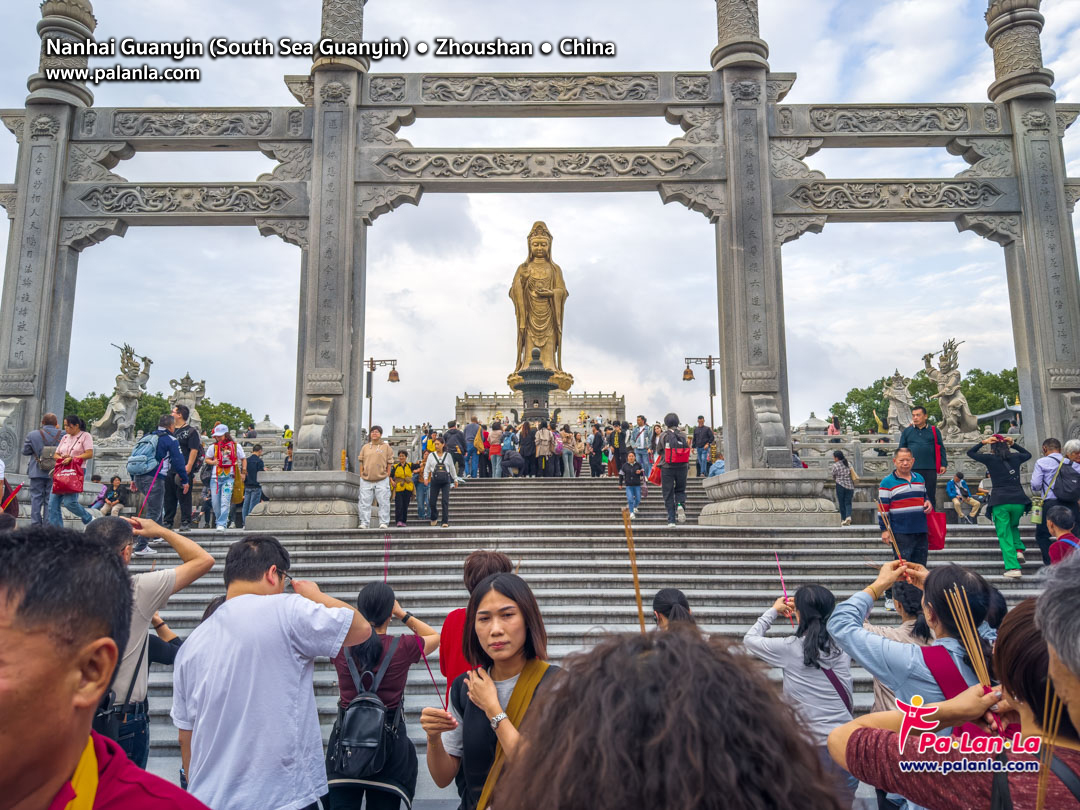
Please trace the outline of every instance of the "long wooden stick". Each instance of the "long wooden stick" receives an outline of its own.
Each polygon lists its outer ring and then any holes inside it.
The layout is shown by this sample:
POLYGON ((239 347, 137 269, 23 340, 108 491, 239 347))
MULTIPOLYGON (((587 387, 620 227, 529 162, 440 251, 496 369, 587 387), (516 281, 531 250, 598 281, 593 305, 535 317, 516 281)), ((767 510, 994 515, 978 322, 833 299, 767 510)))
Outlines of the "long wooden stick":
POLYGON ((646 629, 641 591, 639 579, 637 563, 629 510, 627 507, 623 507, 622 514, 627 541, 630 561, 631 565, 641 632, 646 635, 646 629))
POLYGON ((891 527, 891 520, 879 499, 878 504, 878 510, 882 520, 885 525, 889 538, 891 544, 898 560, 903 560, 895 536, 891 527))

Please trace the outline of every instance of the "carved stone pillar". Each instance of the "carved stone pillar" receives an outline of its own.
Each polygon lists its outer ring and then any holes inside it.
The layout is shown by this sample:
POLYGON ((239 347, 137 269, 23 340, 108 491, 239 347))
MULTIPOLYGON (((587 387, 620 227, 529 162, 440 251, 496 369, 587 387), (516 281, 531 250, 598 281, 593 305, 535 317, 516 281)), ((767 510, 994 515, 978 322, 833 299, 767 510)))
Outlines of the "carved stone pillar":
POLYGON ((88 58, 84 56, 63 57, 46 55, 47 43, 52 40, 80 43, 90 39, 96 27, 96 22, 90 0, 46 0, 41 4, 42 18, 36 26, 41 40, 41 53, 38 73, 28 79, 28 88, 31 92, 27 102, 58 102, 80 107, 93 105, 93 95, 83 82, 46 79, 45 69, 68 68, 87 68, 88 58))
POLYGON ((1021 400, 1024 411, 1025 434, 1038 437, 1080 438, 1080 293, 1076 253, 1063 179, 1067 176, 1059 122, 1054 105, 1053 74, 1043 67, 1039 35, 1043 22, 1038 0, 992 0, 987 15, 987 40, 994 49, 997 81, 990 88, 990 100, 1004 105, 1013 127, 1013 157, 1020 190, 1021 215, 1018 222, 970 223, 970 227, 1004 244, 1021 400))
POLYGON ((767 69, 768 46, 760 37, 759 25, 758 0, 716 0, 718 31, 718 44, 710 56, 713 69, 720 70, 724 68, 738 66, 761 67, 767 69))

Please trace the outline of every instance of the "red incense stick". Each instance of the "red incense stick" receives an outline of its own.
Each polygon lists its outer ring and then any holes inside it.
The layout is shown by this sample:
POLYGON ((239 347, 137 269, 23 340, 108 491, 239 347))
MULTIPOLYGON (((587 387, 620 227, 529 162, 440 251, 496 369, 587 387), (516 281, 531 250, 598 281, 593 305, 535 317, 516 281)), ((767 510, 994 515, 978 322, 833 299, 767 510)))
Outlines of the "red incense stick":
MULTIPOLYGON (((774 549, 774 558, 775 556, 780 578, 785 602, 787 601, 788 597, 786 586, 779 559, 778 554, 774 549)), ((793 629, 795 628, 794 620, 789 612, 788 617, 793 629)))
POLYGON ((15 498, 18 492, 22 489, 23 485, 20 483, 12 492, 8 499, 0 506, 0 511, 6 510, 9 505, 15 498))

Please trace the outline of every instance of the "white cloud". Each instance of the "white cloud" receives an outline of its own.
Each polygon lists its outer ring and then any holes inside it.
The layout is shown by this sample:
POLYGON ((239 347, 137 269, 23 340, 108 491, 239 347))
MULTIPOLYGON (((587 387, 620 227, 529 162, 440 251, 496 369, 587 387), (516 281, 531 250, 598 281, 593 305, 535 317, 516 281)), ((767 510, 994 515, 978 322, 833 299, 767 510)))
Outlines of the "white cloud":
MULTIPOLYGON (((699 214, 661 203, 657 194, 429 196, 382 218, 370 230, 366 356, 398 358, 402 383, 376 382, 375 418, 390 425, 445 420, 461 392, 503 390, 513 360, 512 307, 505 295, 533 220, 547 220, 569 289, 564 366, 576 377, 576 390, 624 392, 630 413, 703 413, 708 401, 703 376, 690 385, 681 381, 682 358, 718 350, 714 229, 699 214)), ((293 421, 300 251, 249 229, 132 229, 124 240, 112 239, 82 253, 68 386, 75 393, 109 390, 116 372, 115 343, 130 342, 155 360, 150 388, 163 390, 186 371, 207 380, 208 393, 284 423, 293 421), (173 319, 150 316, 166 298, 174 304, 173 319)), ((1002 250, 951 225, 829 225, 821 236, 807 236, 783 249, 792 419, 797 423, 896 366, 914 372, 922 354, 952 335, 965 340, 961 363, 996 370, 1014 363, 1002 250), (897 356, 897 334, 911 345, 906 355, 897 356)), ((984 101, 993 76, 992 54, 983 40, 985 0, 769 0, 761 5, 772 70, 800 74, 788 101, 984 101)), ((712 0, 550 2, 546 4, 383 0, 366 6, 365 34, 369 37, 550 40, 575 34, 618 43, 616 59, 450 60, 412 57, 404 67, 410 71, 562 71, 705 70, 717 36, 712 0)), ((96 0, 101 35, 162 39, 318 37, 318 3, 281 0, 96 0)), ((483 119, 460 121, 424 119, 400 134, 420 146, 665 144, 680 131, 660 119, 483 119)), ((307 72, 304 59, 200 60, 205 79, 197 85, 115 84, 95 88, 101 106, 292 105, 281 75, 307 72)), ((952 176, 965 165, 943 149, 827 150, 808 161, 831 177, 952 176)), ((140 155, 115 170, 133 180, 252 179, 273 165, 260 154, 140 155)), ((0 107, 22 107, 27 76, 37 67, 36 3, 8 3, 0 36, 0 107)), ((1080 2, 1045 0, 1044 47, 1061 101, 1080 102, 1080 2)), ((1080 177, 1080 124, 1064 139, 1070 174, 1080 177)), ((0 136, 0 182, 14 177, 14 140, 0 136)), ((387 73, 403 66, 389 59, 373 69, 387 73)))

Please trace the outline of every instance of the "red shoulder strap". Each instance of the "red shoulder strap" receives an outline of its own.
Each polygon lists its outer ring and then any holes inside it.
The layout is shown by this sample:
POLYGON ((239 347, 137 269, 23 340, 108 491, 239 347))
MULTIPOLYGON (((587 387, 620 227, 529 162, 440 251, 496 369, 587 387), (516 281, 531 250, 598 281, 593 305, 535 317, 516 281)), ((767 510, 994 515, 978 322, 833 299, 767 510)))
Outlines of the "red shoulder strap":
MULTIPOLYGON (((923 659, 936 683, 942 691, 946 699, 952 699, 970 687, 946 648, 940 645, 931 645, 920 648, 923 659)), ((989 733, 973 724, 968 723, 953 728, 952 736, 959 736, 963 732, 968 732, 970 736, 985 736, 989 733)))

